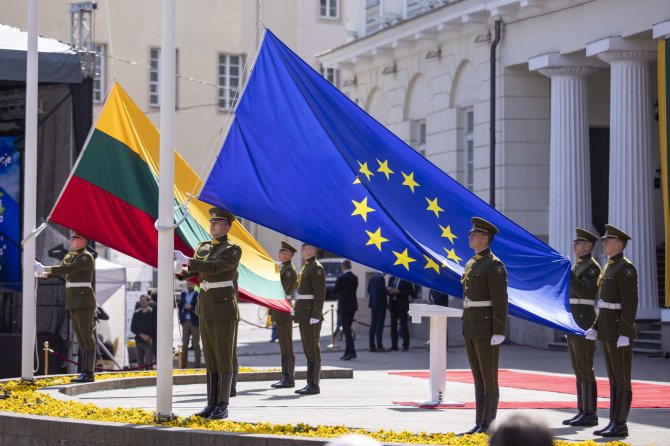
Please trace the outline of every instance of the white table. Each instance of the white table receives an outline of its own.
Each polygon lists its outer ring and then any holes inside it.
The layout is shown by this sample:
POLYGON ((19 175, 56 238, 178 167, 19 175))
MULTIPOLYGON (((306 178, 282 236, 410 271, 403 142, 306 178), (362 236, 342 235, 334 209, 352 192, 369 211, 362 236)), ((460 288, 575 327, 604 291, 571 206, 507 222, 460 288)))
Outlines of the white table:
POLYGON ((460 407, 464 406, 464 403, 452 402, 443 400, 445 390, 446 378, 447 336, 447 317, 461 317, 462 313, 462 309, 441 306, 437 305, 419 304, 410 304, 409 313, 412 319, 412 323, 420 323, 422 317, 430 317, 430 336, 429 334, 430 345, 429 349, 430 355, 430 400, 423 402, 411 402, 416 406, 437 406, 460 407))

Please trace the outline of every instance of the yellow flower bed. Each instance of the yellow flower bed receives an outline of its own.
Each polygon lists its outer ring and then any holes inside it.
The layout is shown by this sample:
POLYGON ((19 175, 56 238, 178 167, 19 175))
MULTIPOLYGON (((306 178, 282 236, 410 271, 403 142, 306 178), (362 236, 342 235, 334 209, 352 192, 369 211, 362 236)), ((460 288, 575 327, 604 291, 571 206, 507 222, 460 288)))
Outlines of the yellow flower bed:
MULTIPOLYGON (((87 404, 75 401, 65 401, 57 400, 48 395, 36 392, 38 389, 50 386, 68 384, 71 377, 38 378, 33 385, 14 380, 5 383, 0 390, 8 393, 6 399, 0 399, 0 411, 36 415, 41 415, 84 420, 105 421, 145 425, 154 424, 154 413, 142 409, 110 408, 100 408, 91 403, 87 404)), ((255 424, 222 420, 211 421, 196 417, 179 418, 162 426, 168 426, 218 431, 262 434, 285 435, 330 438, 349 433, 355 433, 369 436, 379 441, 421 444, 438 444, 456 446, 486 446, 489 438, 484 434, 477 434, 458 437, 453 433, 441 434, 415 433, 404 431, 381 430, 377 432, 369 432, 362 430, 352 430, 343 426, 311 426, 303 424, 293 425, 275 425, 268 423, 255 424)), ((570 442, 558 440, 554 446, 630 446, 630 444, 618 441, 599 443, 594 441, 570 442)), ((141 371, 136 372, 96 374, 96 380, 112 379, 126 377, 154 376, 156 371, 141 371)), ((174 370, 175 375, 184 374, 205 373, 201 371, 187 370, 174 370)), ((259 371, 240 367, 240 372, 259 371)))

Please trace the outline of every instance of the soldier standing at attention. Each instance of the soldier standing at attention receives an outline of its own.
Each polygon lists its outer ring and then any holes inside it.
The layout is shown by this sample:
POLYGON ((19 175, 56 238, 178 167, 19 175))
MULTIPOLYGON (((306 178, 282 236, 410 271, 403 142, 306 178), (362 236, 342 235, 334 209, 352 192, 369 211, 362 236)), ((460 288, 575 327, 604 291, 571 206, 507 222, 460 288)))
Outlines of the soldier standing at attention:
POLYGON ((637 272, 635 267, 623 254, 627 241, 631 239, 629 235, 614 226, 605 225, 606 233, 602 238, 603 249, 609 259, 598 279, 599 291, 599 299, 597 303, 599 314, 593 327, 586 331, 585 337, 594 341, 598 338, 602 341, 604 357, 610 385, 610 422, 604 429, 596 430, 593 434, 605 437, 628 437, 628 429, 626 424, 632 400, 631 376, 632 368, 632 349, 631 340, 636 337, 635 319, 638 303, 637 272))
POLYGON ((303 395, 320 394, 319 384, 320 380, 321 360, 319 340, 323 316, 322 312, 326 293, 326 283, 324 267, 316 260, 317 246, 304 243, 301 249, 301 256, 305 259, 305 263, 301 270, 298 280, 298 292, 294 312, 294 320, 298 323, 304 352, 307 360, 307 386, 294 392, 303 395))
POLYGON ((464 434, 485 433, 488 429, 496 416, 499 399, 498 372, 499 345, 505 340, 508 298, 507 291, 507 274, 504 264, 490 251, 490 246, 498 229, 492 224, 481 218, 473 217, 469 238, 469 245, 477 254, 467 262, 461 279, 463 286, 463 331, 468 359, 475 383, 476 417, 476 426, 464 434))
POLYGON ((69 313, 81 352, 80 365, 82 373, 78 377, 71 380, 71 382, 93 382, 96 357, 96 346, 94 336, 94 313, 97 305, 92 283, 95 267, 94 257, 86 249, 87 239, 82 235, 76 232, 72 232, 70 239, 71 252, 67 254, 59 266, 45 266, 35 260, 36 275, 42 276, 46 279, 53 279, 64 275, 66 282, 66 307, 69 313))
POLYGON ((239 319, 237 300, 237 270, 242 251, 238 245, 230 242, 227 235, 235 218, 230 212, 214 207, 210 209, 210 234, 213 240, 200 243, 195 250, 194 257, 189 258, 179 251, 175 250, 175 272, 179 274, 179 278, 183 280, 199 276, 201 290, 195 311, 200 320, 200 329, 207 376, 207 407, 194 415, 213 420, 227 418, 233 378, 233 366, 237 324, 239 319))
MULTIPOLYGON (((576 228, 576 236, 573 242, 573 251, 577 257, 577 262, 573 267, 571 273, 569 302, 573 317, 578 326, 585 330, 593 326, 597 315, 595 308, 598 288, 597 281, 601 271, 600 265, 592 258, 591 252, 599 237, 581 228, 576 228)), ((569 334, 567 339, 570 358, 576 378, 578 409, 578 414, 571 418, 563 421, 563 425, 582 426, 594 426, 598 425, 597 406, 597 388, 593 365, 593 359, 595 351, 595 342, 579 335, 569 334)))
MULTIPOLYGON (((293 328, 293 318, 291 314, 272 309, 271 316, 276 325, 277 334, 279 341, 281 355, 282 377, 280 381, 270 386, 277 388, 291 388, 295 387, 294 377, 295 363, 295 358, 293 348, 292 332, 293 328)), ((279 249, 278 258, 281 263, 280 276, 281 282, 287 298, 290 302, 291 296, 297 286, 297 272, 291 261, 293 255, 298 251, 286 241, 281 241, 281 248, 279 249)))

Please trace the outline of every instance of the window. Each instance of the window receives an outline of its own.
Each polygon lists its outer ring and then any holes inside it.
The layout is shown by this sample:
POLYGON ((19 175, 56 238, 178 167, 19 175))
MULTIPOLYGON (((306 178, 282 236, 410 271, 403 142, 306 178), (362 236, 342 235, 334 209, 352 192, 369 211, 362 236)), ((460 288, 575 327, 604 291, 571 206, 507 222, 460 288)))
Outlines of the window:
POLYGON ((425 157, 426 149, 426 122, 425 118, 420 120, 414 120, 411 122, 410 137, 410 145, 418 152, 425 157))
POLYGON ((338 83, 339 73, 337 69, 333 68, 323 68, 323 66, 321 66, 321 75, 329 82, 336 87, 338 87, 338 83))
POLYGON ((104 45, 93 44, 93 51, 95 52, 94 61, 93 95, 93 103, 102 103, 104 100, 105 89, 106 85, 105 80, 105 49, 104 45))
POLYGON ((339 15, 338 0, 320 0, 320 17, 327 19, 338 19, 339 15))
POLYGON ((465 117, 464 140, 464 149, 465 153, 464 160, 464 186, 473 192, 474 176, 474 114, 472 110, 473 109, 465 110, 464 117, 465 117))
POLYGON ((150 54, 150 106, 155 107, 160 107, 160 86, 159 81, 160 59, 160 49, 151 49, 150 54))
POLYGON ((223 110, 234 109, 237 100, 236 96, 240 85, 242 65, 242 56, 237 55, 219 54, 218 103, 218 109, 223 110))

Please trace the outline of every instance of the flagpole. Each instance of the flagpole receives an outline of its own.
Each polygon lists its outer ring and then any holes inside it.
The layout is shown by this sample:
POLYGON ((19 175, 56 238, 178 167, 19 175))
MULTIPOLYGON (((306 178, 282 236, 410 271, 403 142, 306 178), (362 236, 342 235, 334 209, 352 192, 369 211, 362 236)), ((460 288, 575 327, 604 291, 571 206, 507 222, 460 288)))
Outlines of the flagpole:
POLYGON ((173 265, 174 231, 173 227, 174 217, 173 205, 174 199, 174 149, 176 56, 175 30, 176 0, 162 0, 162 29, 160 63, 160 147, 159 170, 158 249, 157 264, 158 268, 157 341, 157 387, 156 417, 158 421, 170 419, 172 415, 172 355, 174 282, 173 265))
MULTIPOLYGON (((37 130, 38 78, 38 0, 28 0, 28 20, 26 84, 25 131, 24 166, 23 233, 25 238, 34 231, 36 222, 36 194, 37 130)), ((32 380, 34 376, 35 318, 35 279, 34 275, 35 245, 35 238, 31 237, 23 244, 22 263, 22 346, 21 375, 23 380, 32 380)))

